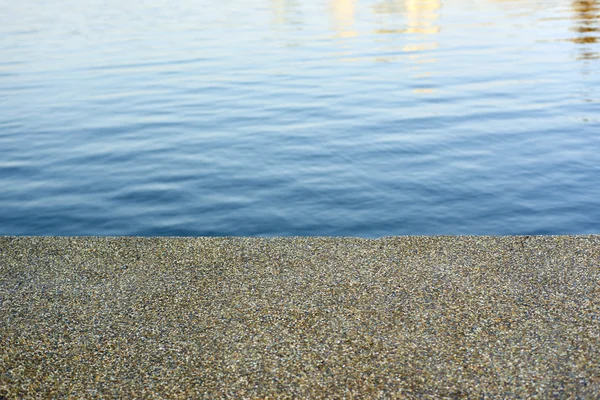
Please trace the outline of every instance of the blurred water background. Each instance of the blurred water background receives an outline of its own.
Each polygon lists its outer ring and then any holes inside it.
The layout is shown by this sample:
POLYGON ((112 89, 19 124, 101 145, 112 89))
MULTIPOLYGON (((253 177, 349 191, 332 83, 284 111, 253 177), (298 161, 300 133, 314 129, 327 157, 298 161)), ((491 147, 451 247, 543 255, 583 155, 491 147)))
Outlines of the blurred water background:
POLYGON ((600 0, 220 0, 85 0, 0 0, 0 235, 331 235, 371 237, 412 234, 600 234, 600 0))

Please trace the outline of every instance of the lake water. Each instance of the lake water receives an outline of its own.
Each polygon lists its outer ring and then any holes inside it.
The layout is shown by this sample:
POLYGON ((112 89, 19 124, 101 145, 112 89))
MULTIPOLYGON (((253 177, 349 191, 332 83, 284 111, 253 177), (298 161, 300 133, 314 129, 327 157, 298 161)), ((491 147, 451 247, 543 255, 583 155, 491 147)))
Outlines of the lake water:
POLYGON ((54 0, 0 0, 0 235, 334 235, 371 237, 412 234, 600 234, 600 0, 503 0, 176 0, 54 0))

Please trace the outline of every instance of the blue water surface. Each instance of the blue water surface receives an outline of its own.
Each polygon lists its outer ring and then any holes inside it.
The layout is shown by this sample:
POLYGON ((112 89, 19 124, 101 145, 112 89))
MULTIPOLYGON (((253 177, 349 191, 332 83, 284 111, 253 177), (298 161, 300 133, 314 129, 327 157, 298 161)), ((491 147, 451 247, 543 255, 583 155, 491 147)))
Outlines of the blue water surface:
POLYGON ((600 234, 600 0, 504 0, 176 0, 55 0, 0 0, 0 235, 327 235, 373 237, 411 234, 600 234))

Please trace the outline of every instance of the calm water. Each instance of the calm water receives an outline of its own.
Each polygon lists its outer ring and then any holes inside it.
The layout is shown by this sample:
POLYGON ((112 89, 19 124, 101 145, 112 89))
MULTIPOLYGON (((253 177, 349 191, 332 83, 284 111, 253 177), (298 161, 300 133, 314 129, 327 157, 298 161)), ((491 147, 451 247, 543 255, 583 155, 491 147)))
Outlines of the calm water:
POLYGON ((179 0, 54 0, 0 0, 0 235, 335 235, 372 237, 411 234, 600 234, 600 0, 453 0, 179 0))

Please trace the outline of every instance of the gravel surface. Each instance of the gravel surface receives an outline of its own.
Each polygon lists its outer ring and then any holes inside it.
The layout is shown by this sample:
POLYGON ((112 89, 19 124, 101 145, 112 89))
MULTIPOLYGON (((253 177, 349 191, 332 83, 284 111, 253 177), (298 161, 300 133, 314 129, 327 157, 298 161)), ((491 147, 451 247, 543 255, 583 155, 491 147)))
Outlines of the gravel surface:
POLYGON ((337 398, 600 398, 600 236, 526 237, 393 237, 374 240, 351 238, 140 238, 0 237, 0 398, 337 398))

